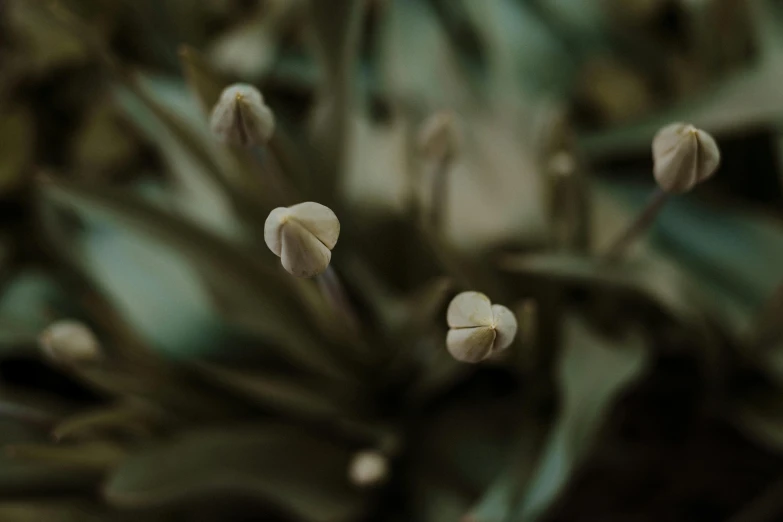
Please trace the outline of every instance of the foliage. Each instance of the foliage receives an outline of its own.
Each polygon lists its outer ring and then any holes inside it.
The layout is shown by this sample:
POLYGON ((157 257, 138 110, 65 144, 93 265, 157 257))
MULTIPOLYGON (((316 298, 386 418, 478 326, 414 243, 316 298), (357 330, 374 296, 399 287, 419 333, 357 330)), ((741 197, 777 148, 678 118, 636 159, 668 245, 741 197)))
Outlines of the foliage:
POLYGON ((8 451, 0 459, 0 520, 298 520, 309 522, 376 520, 519 522, 538 520, 776 520, 783 511, 777 492, 783 464, 783 381, 780 280, 783 275, 779 176, 774 158, 781 103, 777 96, 778 8, 770 1, 652 2, 277 0, 263 2, 159 0, 5 1, 3 11, 0 143, 0 189, 4 198, 0 316, 0 439, 8 451), (642 205, 652 183, 649 144, 658 125, 683 117, 715 133, 725 160, 714 181, 667 204, 650 235, 619 263, 608 264, 602 254, 642 205), (263 244, 264 221, 272 208, 313 200, 333 208, 342 226, 327 279, 295 280, 263 244), (461 290, 479 290, 515 312, 521 330, 510 349, 477 366, 459 364, 445 351, 447 300, 461 290), (274 112, 278 127, 266 147, 254 151, 223 146, 208 132, 208 114, 224 87, 236 79, 258 85, 274 112), (428 164, 416 148, 417 130, 429 115, 444 108, 458 113, 463 142, 448 172, 448 193, 428 193, 428 164), (94 329, 105 353, 98 362, 53 362, 38 349, 36 335, 54 319, 82 319, 94 329), (367 487, 350 482, 353 456, 365 450, 380 451, 391 463, 385 482, 367 487), (437 227, 427 218, 434 206, 444 210, 437 227))

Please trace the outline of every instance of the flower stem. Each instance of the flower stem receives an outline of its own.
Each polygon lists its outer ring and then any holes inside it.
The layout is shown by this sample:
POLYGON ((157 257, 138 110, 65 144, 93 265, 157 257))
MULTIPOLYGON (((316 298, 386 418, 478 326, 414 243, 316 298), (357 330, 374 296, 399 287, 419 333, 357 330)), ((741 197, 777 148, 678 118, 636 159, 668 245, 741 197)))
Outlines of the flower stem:
POLYGON ((451 170, 452 162, 451 156, 447 155, 438 161, 434 166, 431 179, 430 196, 429 223, 433 231, 439 234, 445 234, 443 228, 447 217, 449 189, 449 171, 451 170))
POLYGON ((323 273, 316 278, 319 287, 327 300, 334 310, 344 317, 350 329, 357 333, 359 329, 359 320, 355 310, 349 299, 338 273, 330 265, 323 273))
POLYGON ((652 225, 656 217, 668 199, 668 193, 659 188, 652 195, 645 206, 636 218, 620 236, 613 242, 604 255, 604 260, 608 262, 616 261, 620 259, 631 244, 652 225))

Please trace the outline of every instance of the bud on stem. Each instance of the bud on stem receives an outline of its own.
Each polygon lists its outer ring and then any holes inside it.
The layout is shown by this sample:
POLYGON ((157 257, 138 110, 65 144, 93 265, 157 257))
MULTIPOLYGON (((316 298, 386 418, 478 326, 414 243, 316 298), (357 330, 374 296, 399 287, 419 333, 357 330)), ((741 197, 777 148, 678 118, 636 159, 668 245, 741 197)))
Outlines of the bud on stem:
POLYGON ((418 144, 419 152, 426 162, 429 176, 429 206, 427 220, 432 229, 436 231, 441 230, 448 214, 449 174, 459 149, 461 140, 457 127, 454 114, 447 112, 440 112, 431 116, 423 123, 418 138, 418 144))
POLYGON ((714 139, 707 133, 689 124, 675 123, 663 127, 656 135, 652 144, 652 152, 654 164, 654 177, 659 186, 641 212, 620 237, 610 246, 604 257, 606 261, 615 261, 622 257, 630 244, 650 227, 667 200, 670 194, 680 194, 690 191, 698 184, 710 178, 716 171, 720 163, 720 152, 714 139))

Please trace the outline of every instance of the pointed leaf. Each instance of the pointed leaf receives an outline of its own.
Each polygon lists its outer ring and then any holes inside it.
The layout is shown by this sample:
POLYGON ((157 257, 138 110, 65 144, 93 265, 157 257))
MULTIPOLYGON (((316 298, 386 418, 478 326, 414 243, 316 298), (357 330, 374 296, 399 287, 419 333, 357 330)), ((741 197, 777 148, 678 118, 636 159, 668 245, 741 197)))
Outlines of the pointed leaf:
POLYGON ((169 442, 160 444, 132 456, 116 470, 106 485, 105 496, 112 505, 123 507, 141 507, 164 506, 227 491, 251 494, 305 521, 332 522, 351 519, 362 510, 361 495, 348 484, 347 471, 351 456, 350 450, 291 427, 269 425, 264 427, 249 427, 241 429, 203 430, 185 434, 169 442))
POLYGON ((92 212, 131 226, 165 243, 176 246, 179 251, 190 259, 209 267, 211 273, 221 275, 225 284, 229 284, 236 289, 251 290, 247 297, 253 297, 258 308, 268 320, 270 336, 286 343, 283 355, 309 369, 333 375, 342 375, 341 371, 321 348, 319 342, 310 335, 295 318, 301 315, 290 308, 297 305, 280 300, 280 296, 289 296, 292 288, 286 280, 269 271, 252 257, 244 254, 237 247, 170 214, 122 192, 85 186, 61 180, 48 179, 40 185, 46 195, 56 201, 82 211, 92 212))

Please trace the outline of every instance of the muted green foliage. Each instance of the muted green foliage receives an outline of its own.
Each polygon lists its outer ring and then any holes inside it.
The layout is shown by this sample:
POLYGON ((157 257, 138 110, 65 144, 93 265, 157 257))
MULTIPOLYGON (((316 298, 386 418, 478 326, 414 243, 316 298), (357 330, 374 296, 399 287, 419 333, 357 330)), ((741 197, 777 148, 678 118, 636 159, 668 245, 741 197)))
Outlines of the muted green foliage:
POLYGON ((779 10, 773 1, 567 2, 540 0, 268 0, 264 2, 160 0, 2 1, 0 101, 0 192, 8 209, 0 233, 0 440, 7 450, 0 460, 0 520, 212 521, 223 520, 517 522, 552 520, 777 520, 783 505, 775 496, 783 466, 783 296, 783 238, 780 179, 775 160, 779 138, 779 10), (683 118, 716 134, 725 162, 713 181, 666 204, 652 229, 622 259, 608 264, 603 252, 643 205, 652 186, 650 140, 660 125, 683 118), (313 200, 334 209, 342 225, 328 275, 312 281, 292 278, 264 244, 263 227, 270 209, 313 200), (464 290, 480 291, 515 312, 521 329, 510 349, 478 365, 459 364, 447 354, 445 310, 450 298, 464 290), (223 146, 209 134, 207 118, 222 89, 235 80, 257 84, 276 116, 277 130, 267 146, 254 151, 223 146), (414 141, 426 117, 442 109, 454 110, 465 137, 447 165, 447 201, 433 202, 425 166, 414 141), (105 352, 100 361, 75 364, 46 360, 35 337, 49 322, 77 318, 93 327, 105 352), (352 456, 369 449, 389 458, 389 477, 371 488, 350 482, 352 456))

